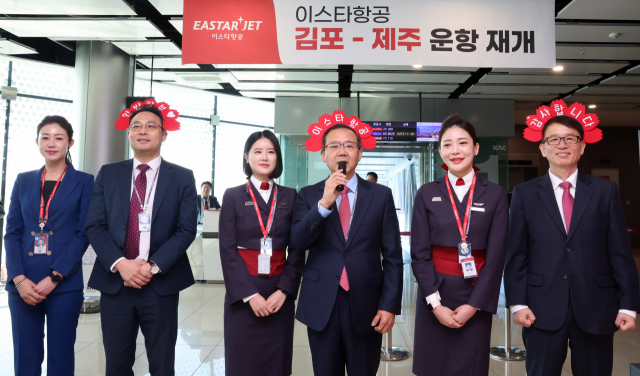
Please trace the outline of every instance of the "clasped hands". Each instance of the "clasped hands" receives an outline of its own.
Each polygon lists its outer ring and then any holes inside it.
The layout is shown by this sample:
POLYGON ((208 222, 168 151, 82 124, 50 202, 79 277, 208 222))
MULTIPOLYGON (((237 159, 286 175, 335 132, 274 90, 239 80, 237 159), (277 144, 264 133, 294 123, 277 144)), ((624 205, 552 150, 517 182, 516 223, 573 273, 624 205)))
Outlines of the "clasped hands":
POLYGON ((248 301, 254 313, 258 317, 265 317, 271 314, 276 314, 283 305, 286 299, 286 295, 282 290, 277 290, 269 296, 266 300, 259 294, 257 294, 248 301))
POLYGON ((139 259, 130 260, 124 259, 115 264, 115 268, 120 274, 124 282, 124 286, 131 287, 139 289, 150 282, 153 276, 150 269, 152 267, 145 260, 139 259))
POLYGON ((17 289, 22 299, 28 304, 34 306, 44 300, 54 289, 57 285, 48 276, 41 280, 37 285, 32 281, 28 279, 23 275, 21 275, 14 278, 14 283, 17 284, 24 280, 17 289))
POLYGON ((461 327, 465 325, 468 320, 477 312, 477 308, 467 304, 464 304, 457 308, 453 311, 447 307, 440 305, 435 308, 433 312, 441 324, 450 328, 456 329, 461 327))

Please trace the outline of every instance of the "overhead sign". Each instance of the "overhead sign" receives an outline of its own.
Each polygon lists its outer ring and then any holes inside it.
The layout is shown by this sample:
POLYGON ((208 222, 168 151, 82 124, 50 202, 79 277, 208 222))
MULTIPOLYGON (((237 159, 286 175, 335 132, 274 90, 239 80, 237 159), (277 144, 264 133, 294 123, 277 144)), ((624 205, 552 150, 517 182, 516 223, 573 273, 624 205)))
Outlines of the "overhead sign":
POLYGON ((352 0, 216 0, 184 0, 183 47, 183 64, 349 64, 372 65, 413 65, 463 67, 550 68, 555 66, 555 43, 554 0, 352 0))

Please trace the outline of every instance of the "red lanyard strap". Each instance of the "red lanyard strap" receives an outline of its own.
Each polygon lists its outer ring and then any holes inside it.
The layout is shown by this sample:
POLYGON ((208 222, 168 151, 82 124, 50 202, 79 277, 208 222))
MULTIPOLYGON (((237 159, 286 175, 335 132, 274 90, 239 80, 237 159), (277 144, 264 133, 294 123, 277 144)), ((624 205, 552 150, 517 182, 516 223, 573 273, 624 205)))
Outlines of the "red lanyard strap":
POLYGON ((203 208, 206 209, 208 209, 208 203, 207 201, 207 205, 205 205, 205 201, 204 198, 201 198, 203 208))
POLYGON ((460 233, 462 241, 466 241, 467 228, 470 215, 470 211, 475 187, 476 179, 476 174, 474 174, 470 189, 467 207, 465 213, 464 228, 461 223, 456 205, 454 199, 452 192, 451 187, 448 176, 445 176, 445 180, 448 190, 449 195, 453 210, 457 223, 460 233))
POLYGON ((44 204, 44 186, 45 180, 46 168, 43 168, 42 176, 41 181, 41 199, 39 217, 39 223, 47 223, 49 214, 49 207, 52 200, 55 194, 62 179, 66 172, 67 167, 65 164, 65 169, 58 179, 54 188, 50 195, 46 205, 46 210, 44 204))
POLYGON ((247 185, 250 194, 253 201, 261 228, 263 235, 266 240, 267 235, 270 230, 273 218, 274 211, 275 207, 277 188, 276 184, 274 182, 274 191, 272 203, 270 210, 267 226, 267 228, 265 229, 254 193, 253 192, 250 182, 248 182, 247 185))

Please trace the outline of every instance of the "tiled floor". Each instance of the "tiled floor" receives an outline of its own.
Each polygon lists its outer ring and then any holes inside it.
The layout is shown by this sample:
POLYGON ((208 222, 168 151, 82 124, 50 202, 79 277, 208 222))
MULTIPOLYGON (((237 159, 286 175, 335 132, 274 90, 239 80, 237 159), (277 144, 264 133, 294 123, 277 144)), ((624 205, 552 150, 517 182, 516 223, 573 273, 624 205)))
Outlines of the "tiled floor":
MULTIPOLYGON (((197 284, 182 292, 180 296, 179 315, 179 334, 176 347, 176 375, 217 376, 224 375, 223 304, 225 292, 224 285, 214 284, 197 284)), ((75 348, 76 356, 76 375, 103 375, 105 368, 104 353, 101 336, 99 314, 82 314, 80 318, 75 348)), ((413 342, 416 286, 407 268, 406 273, 402 315, 398 316, 392 334, 394 346, 401 346, 413 353, 413 342)), ((616 334, 613 376, 629 376, 629 363, 640 363, 640 330, 616 334)), ((13 358, 10 319, 7 303, 7 295, 3 291, 0 295, 0 375, 6 376, 13 375, 13 358)), ((294 340, 293 376, 313 375, 306 329, 303 324, 296 322, 294 340)), ((525 376, 524 362, 500 362, 491 360, 489 376, 525 376)), ((379 376, 412 376, 412 359, 399 362, 381 362, 379 376)), ((134 369, 136 375, 149 375, 143 336, 139 334, 134 369)), ((503 345, 504 340, 504 310, 500 309, 499 314, 494 316, 491 346, 503 345)), ((513 325, 512 330, 512 346, 523 347, 520 327, 513 325)), ((570 354, 564 367, 563 376, 571 376, 570 354)), ((42 367, 46 375, 46 360, 42 367)))

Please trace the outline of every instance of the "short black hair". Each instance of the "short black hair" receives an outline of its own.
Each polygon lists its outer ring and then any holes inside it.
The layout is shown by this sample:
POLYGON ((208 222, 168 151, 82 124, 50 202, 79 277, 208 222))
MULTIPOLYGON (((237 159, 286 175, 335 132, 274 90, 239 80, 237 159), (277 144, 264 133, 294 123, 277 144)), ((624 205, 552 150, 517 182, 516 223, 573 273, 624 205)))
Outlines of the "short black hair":
POLYGON ((584 130, 580 123, 573 117, 561 115, 562 116, 556 116, 549 119, 544 125, 542 129, 542 133, 543 137, 540 143, 544 143, 546 138, 545 134, 547 127, 553 123, 561 124, 569 128, 576 130, 579 134, 581 140, 584 140, 584 130))
POLYGON ((129 120, 130 126, 134 117, 138 114, 144 112, 150 112, 154 114, 160 118, 161 126, 162 128, 163 124, 163 119, 161 111, 157 108, 149 105, 143 105, 132 113, 130 117, 129 116, 130 122, 129 120))
POLYGON ((471 137, 474 145, 476 145, 478 142, 475 129, 472 124, 465 120, 458 114, 453 114, 448 117, 443 121, 442 126, 440 130, 438 135, 439 145, 440 146, 442 142, 442 137, 446 131, 455 126, 460 128, 466 131, 471 137))
POLYGON ((362 149, 361 148, 361 139, 358 133, 352 128, 347 125, 343 124, 336 124, 325 131, 322 138, 322 147, 323 151, 326 145, 326 138, 329 133, 333 130, 338 129, 348 129, 352 131, 356 136, 357 138, 357 142, 358 150, 362 149))
POLYGON ((372 175, 370 176, 372 176, 377 180, 378 180, 378 176, 377 173, 373 172, 368 172, 366 176, 372 175))
POLYGON ((212 188, 212 183, 208 181, 203 182, 201 185, 201 189, 205 184, 209 185, 210 188, 212 188))
POLYGON ((254 132, 247 138, 244 149, 243 159, 243 170, 248 179, 252 176, 252 171, 250 166, 246 160, 244 155, 248 155, 253 145, 257 141, 262 138, 266 138, 270 140, 274 146, 276 153, 277 159, 276 166, 274 170, 269 177, 273 179, 280 177, 282 173, 283 169, 282 155, 280 145, 278 140, 274 133, 268 130, 264 130, 262 131, 254 132))

